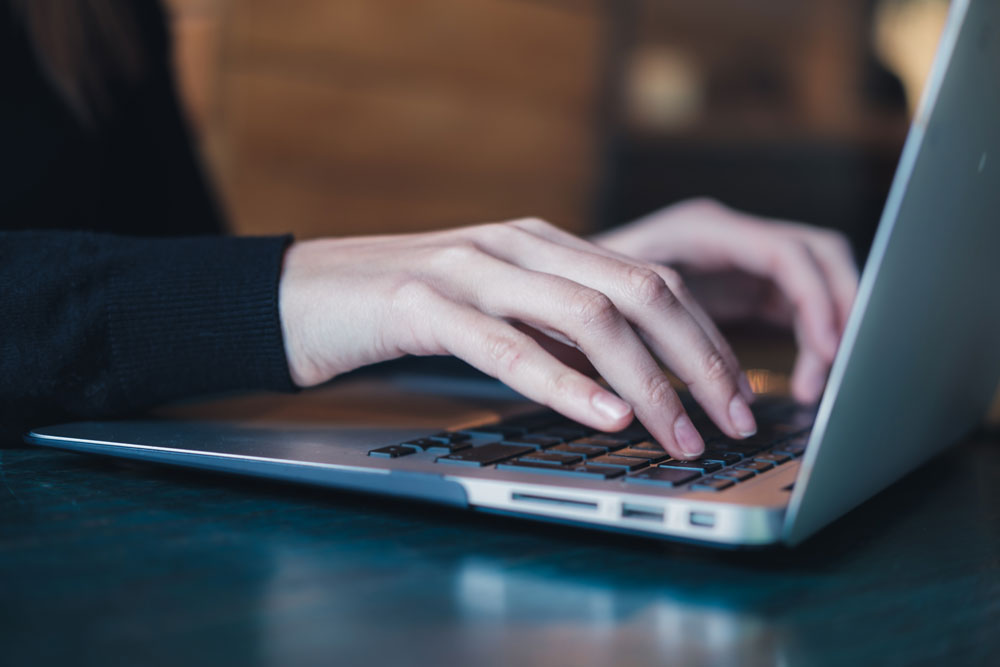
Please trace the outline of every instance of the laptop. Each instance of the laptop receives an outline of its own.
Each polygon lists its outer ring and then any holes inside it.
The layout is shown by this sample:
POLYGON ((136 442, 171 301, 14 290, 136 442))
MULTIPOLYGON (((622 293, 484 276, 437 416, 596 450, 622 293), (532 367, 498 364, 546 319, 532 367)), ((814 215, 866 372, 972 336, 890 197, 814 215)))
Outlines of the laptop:
POLYGON ((755 405, 760 431, 746 441, 730 441, 695 414, 708 446, 698 461, 673 461, 638 423, 619 433, 599 433, 526 401, 492 380, 408 372, 359 374, 296 397, 249 397, 138 420, 74 423, 35 429, 25 439, 35 445, 380 494, 476 510, 728 547, 797 544, 974 430, 985 414, 1000 377, 1000 7, 996 0, 954 0, 922 102, 911 128, 829 381, 818 408, 802 408, 780 398, 762 397, 755 405))

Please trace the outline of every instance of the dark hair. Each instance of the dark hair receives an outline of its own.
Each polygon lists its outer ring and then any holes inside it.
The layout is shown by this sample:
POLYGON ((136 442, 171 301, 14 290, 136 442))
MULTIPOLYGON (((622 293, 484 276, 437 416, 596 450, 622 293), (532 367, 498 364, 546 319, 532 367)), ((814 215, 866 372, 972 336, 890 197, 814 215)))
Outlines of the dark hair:
POLYGON ((25 33, 42 68, 64 100, 83 122, 91 124, 108 111, 112 86, 118 81, 131 81, 140 77, 145 66, 144 55, 129 0, 9 0, 15 15, 23 22, 25 33))

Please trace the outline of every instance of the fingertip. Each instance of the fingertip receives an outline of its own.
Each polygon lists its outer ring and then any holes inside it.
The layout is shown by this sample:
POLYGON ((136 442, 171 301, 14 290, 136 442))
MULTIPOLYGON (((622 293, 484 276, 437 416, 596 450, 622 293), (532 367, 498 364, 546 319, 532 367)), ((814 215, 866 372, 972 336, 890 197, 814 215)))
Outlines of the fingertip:
POLYGON ((591 398, 591 405, 603 424, 607 425, 602 430, 614 431, 623 429, 632 422, 634 415, 631 406, 613 394, 602 390, 594 393, 591 398))
POLYGON ((804 370, 795 373, 791 382, 791 392, 794 399, 801 404, 812 404, 817 402, 822 394, 825 384, 825 375, 810 371, 804 370))
POLYGON ((737 395, 732 398, 729 408, 729 414, 732 425, 741 438, 746 438, 755 435, 757 431, 757 424, 752 412, 748 404, 742 396, 737 395))
POLYGON ((674 436, 681 458, 697 458, 704 453, 704 442, 687 413, 683 413, 675 420, 673 428, 674 436))

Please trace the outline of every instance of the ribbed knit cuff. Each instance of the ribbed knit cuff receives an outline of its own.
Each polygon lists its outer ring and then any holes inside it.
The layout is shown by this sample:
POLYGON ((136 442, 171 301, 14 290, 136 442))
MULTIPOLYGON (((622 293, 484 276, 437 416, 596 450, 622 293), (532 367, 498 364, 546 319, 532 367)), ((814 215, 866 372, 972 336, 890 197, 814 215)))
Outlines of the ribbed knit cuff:
POLYGON ((134 257, 115 267, 107 302, 113 376, 117 381, 128 405, 136 409, 189 396, 244 390, 295 391, 285 356, 278 304, 278 288, 283 255, 292 237, 200 237, 195 238, 136 240, 134 257))

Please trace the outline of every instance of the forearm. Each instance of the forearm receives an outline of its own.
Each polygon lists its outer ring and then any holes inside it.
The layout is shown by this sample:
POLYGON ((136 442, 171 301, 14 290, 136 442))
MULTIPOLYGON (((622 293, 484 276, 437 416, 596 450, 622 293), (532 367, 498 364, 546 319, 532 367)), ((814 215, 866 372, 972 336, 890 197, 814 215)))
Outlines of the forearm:
POLYGON ((278 281, 287 238, 237 238, 145 239, 76 232, 0 232, 0 427, 8 437, 28 427, 52 421, 120 415, 179 398, 219 392, 258 389, 291 390, 278 313, 278 281))

